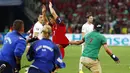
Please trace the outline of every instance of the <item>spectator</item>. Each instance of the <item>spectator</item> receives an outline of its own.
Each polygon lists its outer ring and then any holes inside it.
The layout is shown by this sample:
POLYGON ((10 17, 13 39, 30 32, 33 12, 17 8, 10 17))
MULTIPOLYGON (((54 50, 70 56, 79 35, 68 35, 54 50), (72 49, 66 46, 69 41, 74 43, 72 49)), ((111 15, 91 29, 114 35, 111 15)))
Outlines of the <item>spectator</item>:
MULTIPOLYGON (((73 33, 78 31, 79 33, 78 29, 77 29, 75 29, 75 25, 76 27, 77 28, 77 23, 78 24, 82 24, 86 22, 84 21, 86 21, 84 17, 87 13, 92 12, 92 14, 96 17, 101 19, 103 23, 104 23, 108 22, 108 18, 110 18, 111 21, 115 21, 115 20, 128 22, 130 20, 128 20, 130 13, 130 1, 128 0, 108 0, 109 2, 108 1, 108 6, 106 7, 107 4, 106 0, 76 0, 78 1, 72 0, 55 0, 54 3, 57 10, 59 10, 60 14, 59 14, 65 22, 66 23, 70 24, 70 28, 74 31, 72 31, 73 33)), ((35 4, 33 3, 32 5, 32 0, 29 4, 31 8, 32 9, 36 11, 38 14, 39 10, 38 12, 39 9, 38 8, 40 7, 40 3, 36 1, 36 3, 35 4), (34 8, 33 8, 33 4, 34 5, 38 6, 34 8)), ((47 3, 49 1, 43 0, 42 1, 43 3, 47 3)), ((118 26, 121 28, 122 30, 122 26, 118 26)), ((106 29, 106 27, 103 28, 106 29)))
POLYGON ((122 34, 127 34, 128 33, 128 29, 126 24, 125 23, 122 27, 122 31, 121 29, 122 34))
POLYGON ((9 33, 9 29, 8 26, 5 26, 4 33, 5 35, 8 31, 9 33))
POLYGON ((121 34, 121 32, 120 25, 118 24, 114 26, 114 30, 115 34, 121 34))
POLYGON ((3 37, 2 33, 1 35, 0 33, 0 44, 3 44, 3 39, 4 41, 3 37))

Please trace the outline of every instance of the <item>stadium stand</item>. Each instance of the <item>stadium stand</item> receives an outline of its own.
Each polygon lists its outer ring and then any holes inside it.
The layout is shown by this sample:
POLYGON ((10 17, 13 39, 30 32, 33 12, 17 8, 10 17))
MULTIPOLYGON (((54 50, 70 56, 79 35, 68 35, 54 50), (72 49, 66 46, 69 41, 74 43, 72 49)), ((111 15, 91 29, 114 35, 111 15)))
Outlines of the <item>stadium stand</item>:
MULTIPOLYGON (((130 0, 76 0, 78 1, 72 0, 52 0, 54 5, 55 9, 59 15, 65 22, 67 25, 68 31, 66 32, 71 33, 80 33, 82 25, 87 21, 86 16, 88 13, 92 13, 95 17, 96 20, 100 20, 104 26, 104 33, 117 34, 125 34, 130 33, 130 0)), ((34 23, 31 22, 35 21, 41 10, 41 5, 44 4, 47 6, 48 6, 48 1, 50 0, 20 0, 24 2, 22 5, 24 8, 24 13, 21 14, 22 18, 22 19, 28 17, 30 21, 28 22, 28 21, 24 19, 26 24, 30 25, 26 27, 31 27, 34 23), (27 21, 28 23, 26 23, 27 21)), ((2 24, 6 24, 6 25, 2 27, 4 27, 8 24, 10 23, 14 20, 8 20, 9 22, 9 23, 5 22, 7 19, 3 19, 5 17, 9 16, 5 14, 7 14, 12 11, 7 11, 10 9, 4 10, 6 9, 2 6, 0 6, 0 7, 2 10, 2 12, 0 14, 2 16, 1 20, 3 20, 2 24)), ((11 17, 7 17, 10 19, 13 18, 11 17)), ((25 27, 27 31, 28 29, 30 29, 25 27)), ((11 8, 11 6, 7 6, 10 8, 11 8)), ((49 11, 46 13, 49 14, 49 11)), ((18 18, 21 18, 19 15, 18 18)), ((20 8, 19 12, 21 10, 20 8)), ((16 17, 12 17, 14 18, 16 18, 16 17)), ((2 28, 1 31, 3 30, 2 28)), ((15 9, 14 11, 16 11, 15 9)))
MULTIPOLYGON (((72 30, 68 32, 71 32, 80 33, 81 28, 82 24, 84 24, 86 22, 86 18, 85 16, 90 12, 94 15, 96 19, 100 19, 103 24, 105 25, 108 20, 109 24, 109 28, 110 26, 109 31, 110 31, 109 33, 125 34, 130 33, 130 19, 129 21, 130 17, 130 0, 108 0, 108 6, 105 4, 107 4, 107 0, 77 0, 79 1, 71 0, 55 0, 55 3, 54 3, 56 7, 59 11, 61 13, 59 13, 61 17, 63 17, 65 21, 67 21, 69 29, 71 28, 72 30), (120 32, 118 32, 117 33, 116 28, 118 28, 120 32), (123 31, 124 27, 128 27, 125 30, 124 29, 123 31), (108 13, 108 17, 107 14, 107 12, 108 13), (107 11, 108 8, 108 12, 107 11)), ((47 0, 42 0, 43 3, 47 2, 45 1, 47 0)))

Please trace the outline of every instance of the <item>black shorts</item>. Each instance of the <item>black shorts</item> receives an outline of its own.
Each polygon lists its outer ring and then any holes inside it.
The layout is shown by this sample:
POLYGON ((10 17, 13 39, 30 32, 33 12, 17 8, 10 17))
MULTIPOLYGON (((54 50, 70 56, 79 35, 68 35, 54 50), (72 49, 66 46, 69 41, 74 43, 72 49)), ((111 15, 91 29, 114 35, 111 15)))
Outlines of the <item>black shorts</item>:
MULTIPOLYGON (((42 71, 33 67, 30 67, 28 73, 45 73, 47 72, 42 72, 42 71)), ((50 71, 49 73, 51 73, 50 71)))
POLYGON ((14 73, 14 71, 10 64, 4 61, 0 61, 0 73, 14 73))

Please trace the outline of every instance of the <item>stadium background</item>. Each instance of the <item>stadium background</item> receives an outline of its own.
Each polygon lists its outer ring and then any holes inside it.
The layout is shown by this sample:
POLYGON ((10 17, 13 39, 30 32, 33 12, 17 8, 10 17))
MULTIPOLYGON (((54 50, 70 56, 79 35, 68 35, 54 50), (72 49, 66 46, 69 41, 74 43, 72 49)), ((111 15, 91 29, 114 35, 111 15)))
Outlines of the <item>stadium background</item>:
MULTIPOLYGON (((104 50, 101 50, 101 55, 100 53, 99 59, 101 59, 101 64, 103 68, 103 73, 130 73, 129 67, 130 65, 130 57, 129 53, 130 49, 130 34, 129 36, 130 30, 130 0, 50 0, 52 1, 53 1, 54 7, 59 16, 63 19, 67 26, 67 37, 71 40, 80 40, 81 38, 81 29, 82 25, 86 22, 86 15, 91 12, 94 16, 94 18, 102 23, 103 26, 104 24, 104 29, 102 33, 107 37, 108 43, 111 47, 110 47, 121 60, 121 64, 117 65, 110 59, 106 53, 104 53, 104 50)), ((41 7, 42 3, 48 6, 48 2, 49 0, 0 0, 0 26, 0 45, 1 43, 2 45, 4 36, 10 29, 14 20, 16 19, 20 19, 24 21, 25 23, 25 31, 26 33, 37 20, 37 16, 41 13, 41 7)), ((59 72, 60 73, 77 73, 78 71, 78 63, 80 55, 81 55, 80 50, 81 46, 68 46, 66 49, 66 55, 65 59, 64 59, 67 65, 67 67, 59 72)), ((25 53, 22 60, 22 66, 31 64, 26 60, 25 53)), ((85 73, 89 73, 88 70, 84 69, 85 73)), ((24 73, 24 69, 23 70, 22 68, 21 73, 24 73)), ((49 15, 49 11, 47 11, 47 15, 49 15)))

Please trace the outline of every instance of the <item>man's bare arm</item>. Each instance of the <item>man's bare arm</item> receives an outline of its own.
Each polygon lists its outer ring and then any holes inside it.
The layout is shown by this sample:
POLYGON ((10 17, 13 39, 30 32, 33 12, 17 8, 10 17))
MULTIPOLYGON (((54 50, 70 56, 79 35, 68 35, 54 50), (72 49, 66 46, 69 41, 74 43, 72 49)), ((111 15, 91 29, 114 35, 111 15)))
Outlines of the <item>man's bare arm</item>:
POLYGON ((52 3, 50 1, 49 4, 50 11, 56 21, 57 17, 58 19, 58 16, 52 6, 52 3))
POLYGON ((112 51, 108 48, 107 44, 104 44, 103 46, 105 50, 107 53, 107 54, 112 55, 112 51))
POLYGON ((79 41, 70 41, 69 44, 74 45, 79 45, 83 43, 84 43, 84 39, 83 39, 79 41))
POLYGON ((42 11, 43 19, 45 24, 49 24, 49 22, 46 15, 46 8, 44 4, 42 7, 42 11))
POLYGON ((108 55, 110 55, 113 60, 117 63, 121 62, 120 61, 118 58, 118 57, 115 56, 110 49, 109 49, 107 44, 104 44, 103 46, 108 55))

